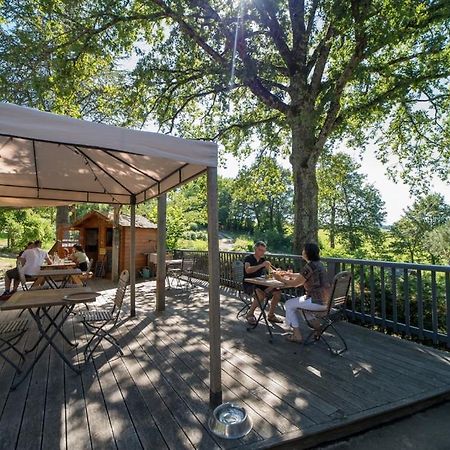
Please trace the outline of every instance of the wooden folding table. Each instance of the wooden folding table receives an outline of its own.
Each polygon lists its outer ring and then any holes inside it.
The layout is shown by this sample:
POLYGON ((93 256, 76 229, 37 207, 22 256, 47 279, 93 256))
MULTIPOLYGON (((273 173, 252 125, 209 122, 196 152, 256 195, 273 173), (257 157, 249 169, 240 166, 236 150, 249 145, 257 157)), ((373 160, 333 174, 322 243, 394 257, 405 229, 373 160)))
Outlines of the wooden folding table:
POLYGON ((21 375, 11 388, 13 390, 29 375, 35 365, 49 346, 53 347, 61 359, 76 373, 80 373, 79 369, 75 368, 54 341, 58 333, 72 348, 78 343, 72 343, 63 331, 63 326, 69 317, 76 305, 82 303, 94 302, 99 293, 93 291, 89 288, 75 288, 51 290, 41 290, 19 291, 13 294, 7 302, 0 307, 0 310, 8 311, 13 310, 27 310, 37 325, 40 335, 32 347, 26 350, 27 354, 32 351, 44 340, 44 344, 37 353, 33 361, 26 371, 21 375), (56 314, 50 314, 51 308, 56 308, 56 314), (48 322, 47 326, 43 324, 44 319, 48 322))

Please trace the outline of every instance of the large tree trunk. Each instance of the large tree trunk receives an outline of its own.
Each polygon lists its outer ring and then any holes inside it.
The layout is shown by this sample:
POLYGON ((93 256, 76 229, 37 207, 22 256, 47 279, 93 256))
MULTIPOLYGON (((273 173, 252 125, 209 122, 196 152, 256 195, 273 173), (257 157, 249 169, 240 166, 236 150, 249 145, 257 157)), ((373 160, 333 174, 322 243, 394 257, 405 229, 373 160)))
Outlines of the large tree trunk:
POLYGON ((313 131, 312 121, 303 114, 299 117, 295 118, 291 123, 292 135, 292 151, 290 160, 292 165, 294 188, 294 232, 293 251, 297 254, 301 254, 304 244, 310 242, 318 243, 318 186, 316 176, 316 169, 319 152, 316 147, 313 131))
POLYGON ((61 225, 65 225, 69 224, 69 206, 59 206, 55 208, 57 209, 56 213, 56 226, 61 225))
POLYGON ((61 258, 65 256, 62 247, 61 243, 64 238, 64 232, 65 228, 69 225, 69 216, 70 206, 57 206, 56 209, 56 224, 55 222, 56 230, 56 240, 59 241, 57 248, 57 252, 61 258))

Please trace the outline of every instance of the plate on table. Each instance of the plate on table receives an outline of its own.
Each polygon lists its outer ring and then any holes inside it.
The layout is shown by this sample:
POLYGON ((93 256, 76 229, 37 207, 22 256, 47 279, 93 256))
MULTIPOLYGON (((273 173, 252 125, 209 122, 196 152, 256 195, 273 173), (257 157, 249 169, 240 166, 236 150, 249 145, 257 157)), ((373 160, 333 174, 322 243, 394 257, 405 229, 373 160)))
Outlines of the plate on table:
POLYGON ((68 294, 64 296, 64 300, 69 301, 76 302, 80 302, 92 300, 92 299, 102 295, 100 294, 102 293, 94 292, 76 292, 78 293, 74 293, 68 294))

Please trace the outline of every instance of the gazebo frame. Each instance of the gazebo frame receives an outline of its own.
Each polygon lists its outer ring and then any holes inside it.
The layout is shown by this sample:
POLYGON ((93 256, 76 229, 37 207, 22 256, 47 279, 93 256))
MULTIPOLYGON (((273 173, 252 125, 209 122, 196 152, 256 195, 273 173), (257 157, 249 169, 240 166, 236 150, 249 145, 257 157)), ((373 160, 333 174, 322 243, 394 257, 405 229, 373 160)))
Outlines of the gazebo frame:
POLYGON ((135 296, 136 270, 135 260, 136 248, 135 224, 137 204, 152 198, 158 197, 158 263, 156 305, 157 312, 165 310, 166 192, 207 172, 208 204, 209 295, 210 390, 210 406, 214 407, 222 403, 221 370, 219 268, 217 185, 217 144, 198 141, 190 141, 159 134, 121 128, 69 118, 14 105, 0 103, 0 206, 20 208, 46 206, 57 206, 83 202, 104 203, 130 206, 131 237, 130 242, 130 315, 136 316, 135 296), (80 162, 71 173, 62 173, 60 186, 56 177, 51 177, 39 158, 40 153, 54 156, 52 163, 62 163, 65 157, 80 162), (165 173, 163 168, 157 167, 162 176, 158 178, 150 174, 145 167, 152 167, 152 160, 160 163, 166 161, 174 170, 165 173), (80 177, 80 189, 76 190, 64 184, 72 174, 80 177), (135 191, 132 181, 134 176, 141 185, 135 191), (109 192, 104 186, 114 184, 114 192, 109 192), (91 170, 81 173, 85 165, 91 170))

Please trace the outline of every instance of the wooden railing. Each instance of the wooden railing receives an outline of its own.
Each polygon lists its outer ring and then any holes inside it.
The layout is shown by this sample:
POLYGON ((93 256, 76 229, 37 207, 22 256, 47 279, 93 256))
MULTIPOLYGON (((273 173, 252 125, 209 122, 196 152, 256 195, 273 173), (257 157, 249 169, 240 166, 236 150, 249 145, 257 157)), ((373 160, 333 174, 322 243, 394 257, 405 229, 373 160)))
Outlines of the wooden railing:
MULTIPOLYGON (((353 276, 347 312, 348 318, 353 321, 377 326, 385 330, 390 330, 408 337, 414 336, 418 341, 431 341, 435 344, 445 344, 450 349, 450 266, 429 265, 381 261, 337 258, 322 258, 330 277, 342 270, 349 270, 353 276)), ((204 251, 176 250, 176 257, 194 260, 194 276, 200 279, 208 279, 208 253, 204 251)), ((242 260, 249 253, 239 252, 220 252, 221 271, 220 269, 221 285, 233 287, 232 264, 234 260, 242 260)), ((298 271, 304 263, 300 256, 281 254, 269 254, 268 259, 277 267, 298 271)), ((291 290, 288 294, 297 295, 302 292, 298 290, 291 290)))

